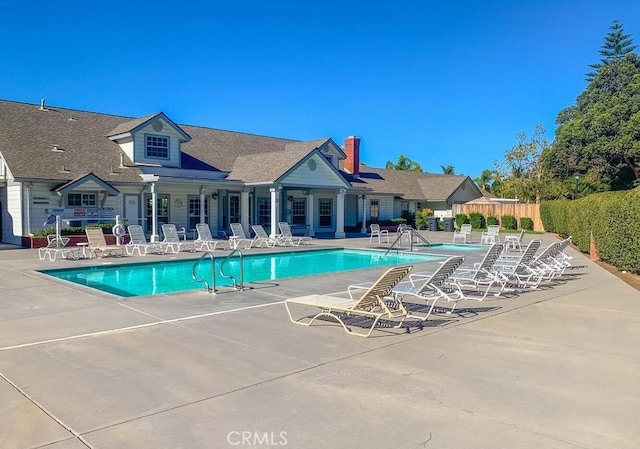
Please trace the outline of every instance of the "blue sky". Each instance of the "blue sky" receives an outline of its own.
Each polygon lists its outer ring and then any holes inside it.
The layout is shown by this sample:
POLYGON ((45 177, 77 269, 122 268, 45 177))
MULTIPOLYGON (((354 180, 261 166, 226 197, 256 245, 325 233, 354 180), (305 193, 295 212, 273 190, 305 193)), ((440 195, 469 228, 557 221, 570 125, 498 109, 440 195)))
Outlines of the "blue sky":
POLYGON ((419 163, 425 171, 442 173, 441 165, 454 165, 456 173, 476 177, 516 143, 518 132, 532 133, 539 121, 553 138, 555 117, 560 110, 573 104, 577 95, 585 89, 588 65, 599 61, 598 52, 613 20, 619 19, 640 45, 640 3, 636 0, 586 1, 412 1, 393 2, 337 1, 192 1, 188 2, 140 1, 79 2, 63 1, 2 2, 3 25, 0 29, 3 59, 0 75, 0 98, 37 104, 44 97, 49 105, 136 117, 162 111, 179 123, 302 140, 331 137, 340 145, 349 134, 361 137, 361 161, 378 168, 402 154, 419 163))

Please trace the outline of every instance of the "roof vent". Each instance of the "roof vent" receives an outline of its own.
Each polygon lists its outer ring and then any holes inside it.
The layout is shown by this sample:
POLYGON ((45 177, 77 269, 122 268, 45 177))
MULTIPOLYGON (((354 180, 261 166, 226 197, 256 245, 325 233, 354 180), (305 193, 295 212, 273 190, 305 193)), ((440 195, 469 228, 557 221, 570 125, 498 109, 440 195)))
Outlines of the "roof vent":
POLYGON ((64 164, 62 164, 60 172, 63 173, 70 173, 70 170, 67 169, 64 164))
POLYGON ((65 150, 58 144, 54 144, 52 150, 54 152, 64 152, 65 150))
POLYGON ((113 165, 112 165, 110 169, 110 175, 118 175, 118 172, 115 171, 113 165))
POLYGON ((48 111, 48 110, 45 106, 45 99, 41 99, 41 101, 40 105, 39 110, 44 111, 48 111))
POLYGON ((77 121, 76 117, 75 119, 71 114, 68 119, 68 121, 77 121))

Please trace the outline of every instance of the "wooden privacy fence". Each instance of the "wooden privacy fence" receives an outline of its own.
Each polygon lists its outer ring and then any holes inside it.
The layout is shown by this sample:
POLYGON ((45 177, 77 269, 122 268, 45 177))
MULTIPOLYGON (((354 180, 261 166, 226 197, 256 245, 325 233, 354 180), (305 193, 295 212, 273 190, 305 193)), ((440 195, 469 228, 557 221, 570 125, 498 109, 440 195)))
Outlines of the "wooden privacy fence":
POLYGON ((475 212, 481 213, 486 218, 492 216, 497 217, 500 221, 502 216, 507 215, 515 216, 519 227, 523 216, 529 218, 533 221, 533 231, 545 231, 540 216, 540 205, 536 203, 532 204, 518 203, 490 203, 486 204, 480 203, 470 203, 468 204, 453 204, 453 214, 466 214, 468 217, 470 213, 475 212))

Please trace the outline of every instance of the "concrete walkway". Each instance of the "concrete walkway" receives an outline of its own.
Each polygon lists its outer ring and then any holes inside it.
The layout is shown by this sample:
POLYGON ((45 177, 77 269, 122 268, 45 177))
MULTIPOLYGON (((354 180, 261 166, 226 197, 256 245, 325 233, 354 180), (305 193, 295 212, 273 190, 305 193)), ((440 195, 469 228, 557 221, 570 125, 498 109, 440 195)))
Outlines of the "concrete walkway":
MULTIPOLYGON (((515 296, 460 303, 461 314, 433 314, 424 329, 410 332, 378 330, 368 340, 348 335, 335 323, 308 327, 290 324, 282 300, 312 292, 344 294, 349 283, 376 279, 383 270, 373 269, 257 284, 245 292, 223 292, 215 296, 200 292, 124 299, 50 278, 34 270, 42 268, 157 260, 162 257, 40 262, 34 250, 10 249, 0 251, 0 449, 47 447, 53 449, 292 447, 297 448, 636 448, 640 439, 640 394, 640 293, 571 249, 577 269, 572 270, 566 281, 515 296)), ((367 238, 339 240, 316 240, 313 245, 370 246, 367 238)), ((451 233, 424 233, 430 241, 449 239, 451 233)), ((468 264, 482 257, 481 251, 466 253, 468 264)), ((413 270, 433 268, 433 262, 416 266, 413 270)), ((545 235, 543 247, 556 238, 545 235)))

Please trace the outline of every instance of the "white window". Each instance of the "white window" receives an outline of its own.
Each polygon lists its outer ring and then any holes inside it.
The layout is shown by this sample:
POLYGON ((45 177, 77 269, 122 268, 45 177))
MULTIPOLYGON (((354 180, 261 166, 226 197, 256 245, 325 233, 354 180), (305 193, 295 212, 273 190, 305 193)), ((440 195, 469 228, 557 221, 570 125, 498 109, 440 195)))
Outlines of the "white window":
POLYGON ((151 135, 146 135, 145 144, 145 156, 148 158, 152 158, 169 159, 169 138, 165 136, 151 135))
POLYGON ((370 203, 370 219, 373 220, 378 220, 379 216, 379 200, 371 200, 370 203))
POLYGON ((265 226, 270 226, 271 208, 271 203, 269 197, 259 197, 258 200, 258 224, 265 226))
POLYGON ((333 203, 332 199, 326 199, 320 198, 318 205, 319 214, 318 221, 319 227, 331 227, 333 221, 332 216, 333 208, 333 203))
POLYGON ((292 201, 292 224, 297 225, 302 225, 306 224, 306 198, 294 198, 292 201))
POLYGON ((95 207, 97 204, 97 195, 94 193, 68 193, 67 196, 67 205, 70 207, 95 207))

